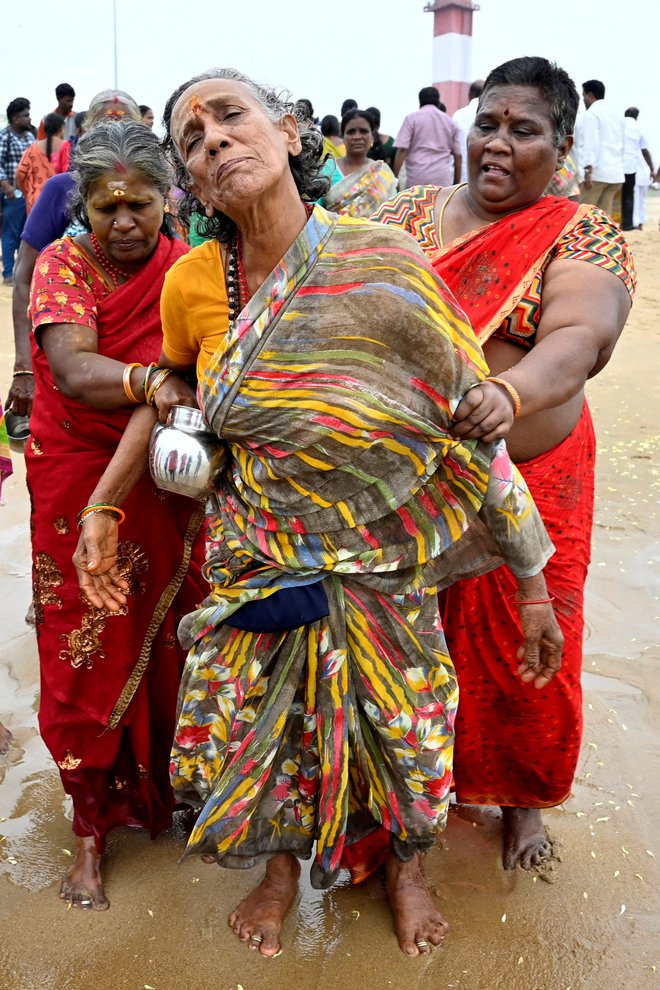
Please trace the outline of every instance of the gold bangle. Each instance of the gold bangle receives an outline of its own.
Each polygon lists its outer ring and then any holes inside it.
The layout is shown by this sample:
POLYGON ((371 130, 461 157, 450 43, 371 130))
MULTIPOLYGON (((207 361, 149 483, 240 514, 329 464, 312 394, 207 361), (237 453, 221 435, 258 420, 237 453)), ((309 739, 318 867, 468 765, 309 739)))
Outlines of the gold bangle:
POLYGON ((512 384, 501 378, 495 376, 491 376, 484 379, 485 382, 491 382, 501 386, 505 389, 513 404, 514 416, 514 420, 520 414, 521 408, 521 400, 519 394, 512 384))
POLYGON ((128 399, 135 404, 139 404, 140 400, 134 395, 130 381, 131 371, 136 368, 143 367, 139 362, 133 362, 125 365, 122 378, 124 391, 128 399))
POLYGON ((149 377, 152 373, 158 367, 156 362, 151 362, 146 366, 146 371, 142 385, 143 390, 146 402, 147 389, 148 387, 148 381, 149 377))
POLYGON ((146 397, 147 404, 152 405, 154 404, 154 398, 157 391, 169 376, 173 373, 172 369, 166 369, 160 369, 158 373, 154 377, 153 381, 149 387, 146 397))

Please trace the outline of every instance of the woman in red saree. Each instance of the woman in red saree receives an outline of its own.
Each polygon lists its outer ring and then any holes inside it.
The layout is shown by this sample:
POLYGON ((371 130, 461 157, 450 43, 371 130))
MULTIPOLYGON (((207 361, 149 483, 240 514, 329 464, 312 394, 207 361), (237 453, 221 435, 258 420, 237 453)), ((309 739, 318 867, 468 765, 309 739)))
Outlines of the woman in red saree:
POLYGON ((31 296, 35 398, 26 458, 32 509, 34 595, 42 685, 40 720, 41 733, 59 768, 65 790, 72 798, 77 855, 59 894, 74 907, 107 908, 99 867, 107 833, 118 825, 146 827, 153 837, 171 824, 174 801, 167 771, 180 674, 185 657, 176 640, 177 622, 205 594, 199 567, 204 552, 198 537, 203 511, 190 499, 157 491, 145 473, 124 505, 125 518, 118 544, 119 569, 127 587, 127 602, 118 614, 93 606, 79 591, 72 560, 77 541, 77 519, 82 509, 115 515, 98 483, 119 445, 135 404, 149 395, 155 403, 193 403, 191 387, 175 375, 162 376, 155 367, 162 345, 159 298, 166 271, 189 249, 169 236, 164 206, 172 175, 154 134, 138 123, 101 123, 80 142, 76 165, 80 202, 77 213, 89 232, 74 238, 63 237, 45 249, 36 265, 31 296))
POLYGON ((443 621, 460 688, 454 767, 457 800, 467 804, 500 805, 504 814, 504 867, 532 867, 553 855, 540 811, 569 797, 580 750, 582 723, 581 671, 583 626, 583 594, 589 561, 593 510, 595 438, 583 387, 608 361, 630 309, 635 277, 628 246, 611 219, 599 210, 542 194, 571 149, 578 94, 566 72, 540 58, 518 58, 497 68, 488 76, 468 143, 468 184, 449 188, 415 187, 382 207, 374 219, 405 226, 418 240, 467 315, 483 348, 492 375, 458 405, 455 436, 489 439, 506 435, 509 452, 525 477, 556 550, 544 573, 565 640, 562 670, 544 691, 530 691, 515 678, 520 625, 513 602, 515 587, 507 567, 455 585, 445 593, 443 621))

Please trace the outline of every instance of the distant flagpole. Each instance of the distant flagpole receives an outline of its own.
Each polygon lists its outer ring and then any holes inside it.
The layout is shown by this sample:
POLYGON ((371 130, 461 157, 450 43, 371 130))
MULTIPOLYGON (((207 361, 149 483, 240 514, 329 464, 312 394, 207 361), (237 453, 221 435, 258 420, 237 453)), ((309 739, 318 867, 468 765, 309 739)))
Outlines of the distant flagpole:
POLYGON ((117 0, 113 0, 113 42, 114 64, 114 88, 118 90, 118 69, 117 46, 117 0))

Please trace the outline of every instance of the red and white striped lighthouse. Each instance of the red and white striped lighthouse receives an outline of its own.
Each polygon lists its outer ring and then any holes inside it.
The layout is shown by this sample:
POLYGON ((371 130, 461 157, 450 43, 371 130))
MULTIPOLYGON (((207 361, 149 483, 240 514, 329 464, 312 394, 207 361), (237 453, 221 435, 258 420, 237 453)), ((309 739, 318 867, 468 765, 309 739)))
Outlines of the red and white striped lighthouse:
POLYGON ((433 69, 434 84, 438 89, 449 114, 468 103, 468 90, 471 79, 471 61, 473 12, 480 7, 471 0, 430 0, 424 10, 434 13, 433 69))

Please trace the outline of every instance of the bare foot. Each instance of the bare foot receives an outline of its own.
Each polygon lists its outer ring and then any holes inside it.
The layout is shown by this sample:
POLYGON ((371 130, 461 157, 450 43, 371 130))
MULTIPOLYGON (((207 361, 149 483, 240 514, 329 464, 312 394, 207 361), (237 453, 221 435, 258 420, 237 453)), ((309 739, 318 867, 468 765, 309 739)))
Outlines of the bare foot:
POLYGON ((518 863, 523 869, 532 870, 553 857, 553 848, 544 827, 539 809, 508 807, 502 807, 503 823, 503 864, 505 870, 513 870, 518 863))
POLYGON ((96 850, 94 837, 76 837, 76 844, 77 850, 75 860, 62 881, 60 888, 60 897, 75 908, 90 909, 100 911, 107 910, 110 905, 104 894, 100 869, 101 857, 96 850))
POLYGON ((296 858, 289 854, 277 854, 267 861, 265 878, 230 915, 227 922, 241 941, 248 943, 250 950, 257 951, 267 957, 274 957, 280 950, 279 935, 286 915, 296 894, 298 881, 300 874, 300 867, 296 858))
POLYGON ((0 722, 0 754, 4 754, 8 751, 12 738, 13 738, 11 732, 0 722))
POLYGON ((434 904, 421 868, 420 855, 416 854, 409 862, 403 863, 390 853, 386 864, 387 880, 387 890, 399 944, 403 952, 410 957, 430 954, 432 947, 440 946, 450 927, 434 904))

